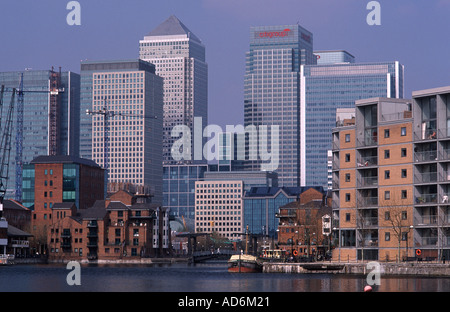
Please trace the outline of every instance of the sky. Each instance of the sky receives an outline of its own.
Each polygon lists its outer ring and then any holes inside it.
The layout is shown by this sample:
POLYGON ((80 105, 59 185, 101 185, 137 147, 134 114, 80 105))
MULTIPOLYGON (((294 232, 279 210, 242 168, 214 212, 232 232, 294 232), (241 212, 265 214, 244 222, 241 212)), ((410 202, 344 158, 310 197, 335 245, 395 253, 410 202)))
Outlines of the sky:
POLYGON ((206 60, 208 64, 208 97, 209 123, 221 126, 243 124, 243 86, 245 67, 245 52, 249 49, 250 27, 266 25, 290 25, 298 23, 313 34, 314 50, 346 50, 356 57, 357 62, 398 61, 405 66, 405 97, 410 98, 413 91, 450 85, 450 47, 449 32, 450 0, 379 0, 381 25, 369 26, 366 19, 372 10, 366 8, 369 0, 162 0, 78 0, 80 6, 81 25, 69 26, 65 19, 71 11, 66 8, 69 0, 1 0, 0 15, 0 27, 2 38, 0 45, 0 71, 18 71, 29 67, 35 70, 55 68, 80 73, 80 60, 102 60, 131 59, 139 57, 139 40, 171 15, 175 15, 195 34, 201 39, 206 48, 206 60))

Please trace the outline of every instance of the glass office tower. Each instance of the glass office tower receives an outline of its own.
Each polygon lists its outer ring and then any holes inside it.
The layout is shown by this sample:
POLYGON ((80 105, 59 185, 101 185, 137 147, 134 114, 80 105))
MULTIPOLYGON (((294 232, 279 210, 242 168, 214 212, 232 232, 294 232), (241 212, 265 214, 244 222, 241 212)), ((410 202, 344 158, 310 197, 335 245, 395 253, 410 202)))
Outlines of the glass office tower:
MULTIPOLYGON (((403 79, 404 67, 397 61, 390 62, 368 63, 342 63, 318 65, 305 65, 301 67, 301 97, 300 120, 301 128, 300 133, 301 169, 301 185, 320 186, 327 187, 328 175, 327 169, 328 151, 332 149, 331 136, 331 129, 336 126, 336 110, 342 108, 354 108, 356 100, 376 97, 403 98, 403 79)), ((341 58, 334 59, 340 62, 341 58)), ((336 52, 330 54, 336 56, 336 52)))
MULTIPOLYGON (((278 173, 280 186, 298 186, 300 182, 300 129, 299 125, 300 117, 300 66, 304 64, 315 64, 316 58, 313 52, 313 34, 298 25, 283 25, 279 26, 270 26, 250 27, 250 49, 246 54, 246 69, 244 83, 244 127, 267 125, 267 151, 271 151, 271 126, 279 126, 279 162, 277 167, 268 169, 278 173)), ((246 160, 244 166, 245 170, 258 171, 262 169, 261 165, 266 162, 260 158, 260 144, 251 144, 250 139, 246 143, 246 160), (258 155, 256 159, 250 155, 258 155)))
MULTIPOLYGON (((208 124, 207 101, 208 68, 205 58, 205 47, 199 38, 194 34, 176 17, 172 15, 148 34, 139 43, 139 58, 155 65, 156 74, 164 78, 164 112, 163 149, 164 165, 190 163, 204 163, 202 155, 195 157, 193 150, 189 151, 192 160, 185 160, 178 161, 173 159, 171 151, 174 143, 180 137, 172 137, 171 133, 174 127, 178 125, 188 126, 191 132, 191 140, 193 140, 194 126, 194 117, 201 117, 201 131, 208 124)), ((197 149, 201 149, 207 139, 203 139, 202 146, 196 146, 197 149)))
MULTIPOLYGON (((80 101, 79 97, 80 85, 80 76, 72 72, 58 72, 50 70, 24 70, 26 71, 0 72, 0 86, 4 85, 6 89, 3 96, 2 127, 6 124, 6 116, 10 102, 12 89, 19 87, 20 79, 23 72, 23 88, 24 92, 23 105, 23 126, 22 163, 26 164, 32 161, 35 157, 52 153, 56 155, 67 155, 78 156, 79 110, 80 101), (58 76, 60 92, 52 98, 55 99, 54 106, 57 115, 50 113, 50 85, 51 75, 58 76), (54 150, 50 145, 50 138, 54 134, 54 150), (56 122, 51 126, 51 117, 56 122)), ((7 197, 13 197, 16 189, 16 144, 17 122, 17 114, 15 110, 14 115, 11 142, 8 188, 7 197)), ((17 94, 14 105, 17 110, 17 94)))

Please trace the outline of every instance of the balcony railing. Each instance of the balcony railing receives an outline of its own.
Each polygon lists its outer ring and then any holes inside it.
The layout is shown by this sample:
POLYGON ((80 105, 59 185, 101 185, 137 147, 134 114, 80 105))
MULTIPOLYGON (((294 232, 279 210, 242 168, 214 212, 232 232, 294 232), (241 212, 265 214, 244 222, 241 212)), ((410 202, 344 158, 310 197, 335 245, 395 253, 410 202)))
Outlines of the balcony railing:
POLYGON ((419 215, 421 216, 417 216, 415 222, 418 225, 426 225, 437 224, 438 218, 438 216, 436 215, 419 215))
POLYGON ((422 204, 437 203, 437 194, 422 194, 415 197, 415 203, 418 204, 422 204))
POLYGON ((434 237, 435 236, 431 237, 419 237, 419 243, 423 246, 436 246, 438 242, 438 237, 434 237))
POLYGON ((376 187, 378 184, 378 177, 376 176, 372 177, 363 177, 359 179, 358 184, 359 187, 376 187))
POLYGON ((432 140, 437 138, 437 129, 430 128, 422 131, 415 132, 414 135, 414 139, 417 140, 432 140))
POLYGON ((415 175, 415 183, 433 183, 437 182, 437 172, 422 172, 424 173, 419 173, 415 175))
POLYGON ((378 240, 376 239, 365 239, 363 240, 359 240, 358 243, 359 243, 359 247, 377 247, 378 245, 378 240))
POLYGON ((425 151, 415 152, 414 155, 414 161, 417 162, 422 162, 433 161, 437 160, 437 151, 435 150, 431 150, 429 151, 425 151))
POLYGON ((376 166, 378 163, 378 156, 362 156, 358 158, 358 160, 357 164, 358 168, 365 167, 376 166))
POLYGON ((359 217, 360 219, 358 223, 358 226, 362 228, 364 227, 371 226, 377 226, 378 224, 378 217, 373 217, 361 216, 359 217))
POLYGON ((360 197, 358 201, 358 206, 361 207, 368 207, 377 206, 378 204, 378 197, 360 197))

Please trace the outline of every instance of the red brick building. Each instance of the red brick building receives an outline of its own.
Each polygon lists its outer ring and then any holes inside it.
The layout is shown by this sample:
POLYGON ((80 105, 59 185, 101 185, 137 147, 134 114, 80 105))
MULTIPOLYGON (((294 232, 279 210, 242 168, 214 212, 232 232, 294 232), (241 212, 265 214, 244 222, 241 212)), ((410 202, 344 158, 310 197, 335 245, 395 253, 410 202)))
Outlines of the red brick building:
POLYGON ((323 193, 311 188, 300 195, 300 199, 280 207, 278 216, 280 221, 279 226, 278 243, 279 248, 285 251, 286 255, 295 257, 310 256, 315 257, 324 256, 329 247, 329 236, 330 229, 327 222, 330 218, 331 214, 331 205, 329 205, 327 197, 323 193))
POLYGON ((119 191, 105 200, 99 200, 90 208, 77 211, 75 206, 64 203, 54 205, 52 213, 54 217, 50 226, 48 237, 49 261, 67 261, 71 260, 84 261, 92 261, 138 260, 149 257, 159 257, 167 255, 170 251, 169 211, 156 204, 148 202, 148 196, 142 195, 133 195, 125 191, 119 191))
POLYGON ((34 238, 31 245, 35 251, 42 254, 47 252, 47 248, 46 244, 47 240, 48 227, 53 223, 54 214, 53 207, 56 203, 73 203, 78 210, 83 210, 93 205, 96 200, 100 200, 105 198, 104 170, 93 161, 65 155, 59 156, 40 156, 36 158, 28 165, 24 165, 24 170, 23 205, 32 210, 31 227, 30 231, 34 238))

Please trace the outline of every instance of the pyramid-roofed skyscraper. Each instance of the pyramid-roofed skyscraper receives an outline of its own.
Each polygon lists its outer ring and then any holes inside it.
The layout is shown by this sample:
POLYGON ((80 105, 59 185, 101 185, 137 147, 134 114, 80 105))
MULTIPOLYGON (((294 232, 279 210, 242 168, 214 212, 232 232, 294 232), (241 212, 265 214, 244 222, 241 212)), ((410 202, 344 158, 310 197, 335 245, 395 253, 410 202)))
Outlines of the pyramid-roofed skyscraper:
POLYGON ((146 35, 139 43, 139 58, 156 65, 156 74, 164 78, 164 109, 163 132, 163 157, 165 165, 203 162, 203 159, 194 158, 193 150, 189 150, 191 160, 177 160, 172 157, 172 148, 174 144, 180 137, 172 137, 171 132, 176 125, 187 125, 191 131, 191 140, 193 140, 194 126, 194 117, 202 117, 202 132, 207 123, 207 98, 208 68, 205 58, 205 48, 200 39, 187 28, 176 16, 172 15, 146 35))

